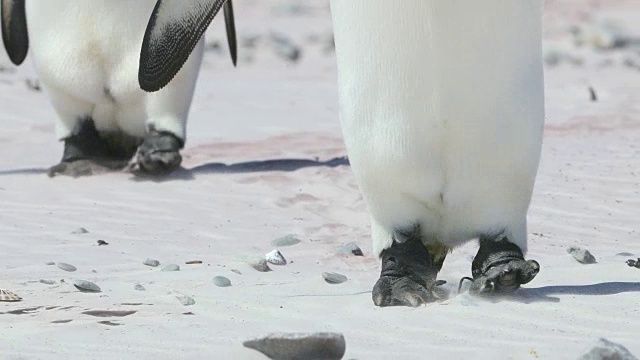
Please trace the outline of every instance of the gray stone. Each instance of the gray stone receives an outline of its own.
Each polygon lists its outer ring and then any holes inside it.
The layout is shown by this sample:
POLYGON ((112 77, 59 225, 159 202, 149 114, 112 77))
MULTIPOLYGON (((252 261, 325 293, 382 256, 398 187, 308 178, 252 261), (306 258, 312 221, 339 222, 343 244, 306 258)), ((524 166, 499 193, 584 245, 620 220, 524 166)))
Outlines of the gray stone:
POLYGON ((165 266, 160 270, 162 271, 169 272, 174 271, 178 271, 180 270, 180 266, 176 264, 170 264, 165 266))
POLYGON ((323 272, 322 275, 324 279, 327 283, 334 284, 340 284, 345 282, 349 279, 346 276, 338 273, 328 272, 323 272))
POLYGON ((55 265, 55 262, 51 261, 50 261, 46 263, 46 265, 51 266, 55 265))
POLYGON ((575 259, 579 262, 585 264, 591 264, 596 263, 596 258, 587 250, 579 247, 573 246, 568 248, 567 249, 567 253, 569 254, 575 259))
POLYGON ((98 286, 94 283, 90 281, 84 280, 73 280, 72 284, 80 291, 83 292, 101 292, 101 290, 99 286, 98 286))
POLYGON ((358 245, 354 242, 349 242, 341 247, 340 249, 340 253, 347 254, 349 254, 357 256, 364 256, 363 252, 362 251, 358 245))
POLYGON ((249 265, 259 272, 267 272, 271 271, 271 270, 265 258, 259 258, 249 261, 249 265))
POLYGON ((229 270, 239 275, 242 275, 241 271, 237 269, 233 269, 229 270))
POLYGON ((40 283, 48 285, 52 285, 56 284, 56 281, 52 280, 44 279, 42 279, 38 281, 40 282, 40 283))
POLYGON ((90 232, 86 229, 82 227, 79 228, 71 232, 71 234, 85 234, 90 232))
POLYGON ((213 279, 214 286, 215 285, 219 287, 227 287, 231 286, 231 281, 227 278, 223 276, 215 276, 213 279))
POLYGON ((276 247, 283 247, 295 245, 301 242, 301 240, 296 237, 292 234, 291 234, 286 235, 286 236, 272 240, 271 244, 276 247))
POLYGON ((181 294, 176 294, 175 296, 178 300, 184 306, 190 306, 195 304, 195 301, 193 297, 181 294))
POLYGON ((639 360, 633 355, 624 346, 610 341, 604 338, 600 338, 594 345, 581 356, 577 359, 582 360, 639 360))
POLYGON ((78 269, 74 266, 66 263, 61 263, 59 262, 55 265, 60 269, 69 272, 74 272, 78 269))
POLYGON ((138 291, 144 291, 146 290, 144 286, 138 283, 137 283, 134 285, 134 289, 138 291))
POLYGON ((144 260, 143 263, 145 265, 153 267, 156 267, 160 265, 160 262, 157 260, 148 258, 144 260))
POLYGON ((243 345, 248 348, 258 351, 272 359, 284 360, 303 359, 340 359, 344 356, 346 349, 346 343, 343 335, 339 333, 274 333, 262 338, 245 341, 243 345))

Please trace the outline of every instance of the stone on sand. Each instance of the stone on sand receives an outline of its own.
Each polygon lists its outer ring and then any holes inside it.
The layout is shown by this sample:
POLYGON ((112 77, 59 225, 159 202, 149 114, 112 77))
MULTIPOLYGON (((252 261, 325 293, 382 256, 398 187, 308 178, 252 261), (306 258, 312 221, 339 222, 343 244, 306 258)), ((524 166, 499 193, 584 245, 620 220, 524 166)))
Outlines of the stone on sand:
POLYGON ((249 261, 249 265, 259 272, 267 272, 271 271, 270 267, 269 267, 266 259, 264 258, 257 258, 249 261))
POLYGON ((57 262, 56 265, 59 269, 69 272, 74 272, 78 269, 74 266, 66 263, 57 262))
POLYGON ((99 286, 94 283, 90 281, 84 280, 73 280, 72 283, 79 291, 84 292, 101 292, 101 290, 99 286))
POLYGON ((286 235, 286 236, 272 240, 271 244, 276 247, 283 247, 295 245, 301 242, 301 240, 296 237, 292 234, 291 234, 286 235))
POLYGON ((153 267, 156 267, 160 265, 160 262, 157 260, 148 258, 144 260, 143 263, 145 265, 153 267))
POLYGON ((322 275, 324 279, 327 283, 334 284, 340 284, 345 282, 349 279, 346 276, 338 273, 330 272, 323 272, 322 275))
POLYGON ((596 263, 596 258, 586 249, 581 248, 576 246, 570 246, 572 247, 567 248, 567 253, 569 254, 575 259, 579 262, 585 264, 591 264, 596 263))
POLYGON ((160 270, 163 271, 168 272, 175 271, 179 271, 180 269, 179 265, 175 264, 170 264, 165 266, 160 270))
POLYGON ((639 360, 633 355, 623 345, 612 342, 604 338, 600 338, 596 343, 579 358, 579 360, 639 360))
POLYGON ((346 349, 346 343, 343 335, 339 333, 276 333, 260 338, 246 341, 242 344, 248 348, 256 350, 272 359, 286 360, 301 359, 340 359, 344 356, 346 349))
POLYGON ((215 276, 213 279, 214 286, 215 285, 219 287, 227 287, 231 286, 231 281, 227 278, 223 276, 215 276))

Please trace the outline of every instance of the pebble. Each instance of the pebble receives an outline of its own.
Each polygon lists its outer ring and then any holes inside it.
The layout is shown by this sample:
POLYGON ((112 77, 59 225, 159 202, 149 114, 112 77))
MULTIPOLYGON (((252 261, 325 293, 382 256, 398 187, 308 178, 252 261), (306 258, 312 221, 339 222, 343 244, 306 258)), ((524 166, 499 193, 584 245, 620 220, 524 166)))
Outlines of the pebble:
POLYGON ((591 264, 596 263, 596 259, 588 250, 578 247, 574 246, 570 246, 572 247, 567 248, 567 253, 568 253, 575 259, 579 262, 585 264, 591 264))
POLYGON ((165 266, 160 270, 163 271, 167 272, 172 271, 179 271, 180 269, 179 265, 175 264, 170 264, 165 266))
POLYGON ((286 360, 301 359, 340 359, 344 356, 346 348, 346 343, 343 335, 339 333, 274 333, 264 337, 243 342, 243 346, 258 351, 272 359, 286 360))
POLYGON ((98 247, 99 246, 109 245, 108 244, 106 241, 102 240, 97 240, 98 247))
POLYGON ((189 261, 186 261, 185 264, 190 265, 196 264, 200 264, 204 263, 200 260, 193 260, 189 261))
POLYGON ((46 265, 51 266, 55 265, 55 262, 49 261, 51 262, 47 262, 46 265))
POLYGON ((148 266, 155 267, 159 266, 160 264, 161 263, 157 260, 148 258, 147 259, 143 261, 143 264, 148 266))
POLYGON ((582 360, 609 360, 613 359, 620 360, 639 360, 622 345, 612 342, 604 338, 600 338, 595 344, 580 357, 577 359, 582 360))
POLYGON ((349 279, 346 276, 338 273, 328 272, 324 272, 323 271, 322 276, 327 283, 334 284, 340 284, 345 282, 349 279))
POLYGON ((634 254, 629 252, 619 252, 621 253, 617 253, 616 256, 634 256, 634 254))
POLYGON ((60 269, 69 272, 74 272, 78 269, 74 266, 66 263, 56 263, 56 266, 60 269))
POLYGON ((215 285, 219 287, 227 287, 231 286, 231 281, 227 278, 223 276, 215 276, 213 279, 214 286, 215 285))
POLYGON ((258 258, 249 262, 249 265, 259 272, 267 272, 272 271, 268 265, 267 260, 264 258, 258 258))
POLYGON ((276 247, 283 247, 295 245, 301 242, 301 240, 296 237, 292 234, 291 234, 286 235, 286 236, 272 240, 271 244, 276 247))
POLYGON ((351 242, 346 244, 341 247, 340 252, 346 254, 351 254, 357 256, 364 256, 363 252, 362 251, 358 245, 354 242, 351 242))
POLYGON ((56 284, 56 281, 52 280, 44 279, 40 279, 39 282, 43 284, 50 285, 52 285, 56 284))
POLYGON ((90 281, 84 280, 73 280, 72 283, 79 291, 84 292, 101 292, 101 290, 99 286, 94 283, 90 281))
POLYGON ((284 257, 280 252, 280 251, 276 249, 270 252, 265 255, 265 258, 267 262, 275 265, 286 265, 287 263, 286 259, 284 257))
POLYGON ((134 290, 140 291, 144 291, 146 290, 144 286, 138 283, 137 282, 134 286, 134 290))
POLYGON ((71 234, 85 234, 90 232, 85 228, 81 227, 71 232, 71 234))
POLYGON ((272 32, 270 35, 270 39, 276 54, 288 60, 293 62, 297 62, 301 55, 301 50, 299 47, 292 43, 290 39, 284 35, 279 33, 272 32))
POLYGON ((233 269, 229 270, 239 275, 242 275, 241 271, 237 269, 233 269))
POLYGON ((176 294, 175 296, 180 302, 183 306, 187 306, 194 305, 195 303, 195 301, 193 297, 181 294, 176 294))

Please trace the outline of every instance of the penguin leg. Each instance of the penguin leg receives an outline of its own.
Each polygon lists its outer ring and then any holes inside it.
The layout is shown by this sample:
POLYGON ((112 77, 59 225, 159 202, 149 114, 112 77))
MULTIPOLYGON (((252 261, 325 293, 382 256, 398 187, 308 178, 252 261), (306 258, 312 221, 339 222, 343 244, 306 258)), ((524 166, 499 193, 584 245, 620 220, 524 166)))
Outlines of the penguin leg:
POLYGON ((515 291, 520 285, 528 283, 536 276, 540 269, 538 262, 534 260, 525 260, 522 250, 518 246, 502 235, 496 236, 484 236, 480 237, 480 248, 472 263, 472 268, 473 282, 469 290, 471 293, 480 294, 507 293, 515 291))
POLYGON ((381 274, 372 291, 372 298, 375 305, 383 307, 388 306, 406 306, 415 307, 438 300, 435 290, 437 274, 441 269, 448 250, 443 246, 425 246, 423 242, 420 227, 416 225, 409 230, 398 230, 394 232, 392 245, 381 252, 382 267, 381 274))
POLYGON ((92 119, 87 117, 79 120, 72 133, 64 139, 64 150, 62 159, 60 163, 49 168, 48 174, 51 178, 57 175, 65 175, 73 177, 88 176, 123 169, 132 155, 132 151, 127 151, 118 148, 114 149, 110 144, 97 130, 92 119))

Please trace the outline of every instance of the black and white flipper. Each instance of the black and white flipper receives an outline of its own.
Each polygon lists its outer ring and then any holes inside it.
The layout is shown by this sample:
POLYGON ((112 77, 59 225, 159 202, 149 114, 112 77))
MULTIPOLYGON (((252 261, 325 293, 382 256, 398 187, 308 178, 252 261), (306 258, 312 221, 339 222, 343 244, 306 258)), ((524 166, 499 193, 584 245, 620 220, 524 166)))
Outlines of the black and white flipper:
POLYGON ((25 5, 25 0, 1 0, 1 7, 2 29, 2 37, 5 49, 10 59, 15 65, 19 65, 23 62, 27 55, 29 47, 29 41, 26 18, 25 5))
POLYGON ((233 63, 236 64, 237 47, 232 5, 230 0, 158 0, 149 21, 143 40, 140 58, 139 75, 138 73, 140 87, 145 91, 152 92, 159 90, 168 84, 180 70, 213 19, 222 7, 224 8, 228 42, 233 63))

